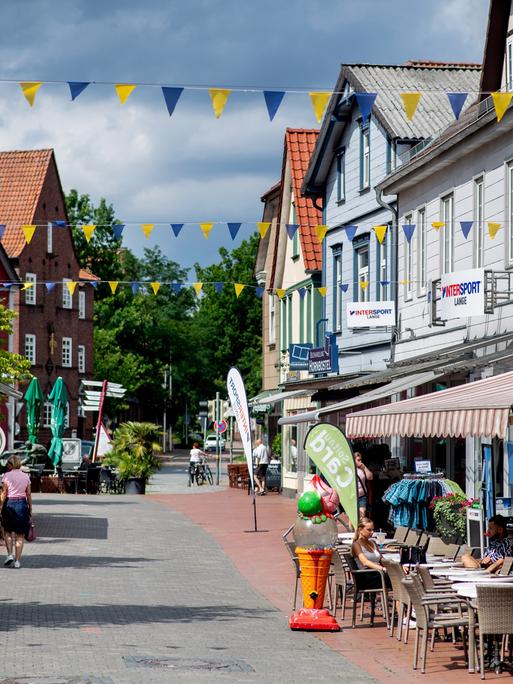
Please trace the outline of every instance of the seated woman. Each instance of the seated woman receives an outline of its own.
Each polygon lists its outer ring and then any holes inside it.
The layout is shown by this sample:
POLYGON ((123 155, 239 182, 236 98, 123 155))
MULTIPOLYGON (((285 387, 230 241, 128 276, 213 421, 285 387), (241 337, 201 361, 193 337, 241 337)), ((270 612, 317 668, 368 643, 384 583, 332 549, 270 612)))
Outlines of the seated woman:
POLYGON ((498 515, 491 517, 488 521, 488 530, 486 535, 489 539, 489 545, 484 557, 480 559, 473 558, 470 554, 464 554, 461 559, 464 567, 471 568, 486 568, 486 572, 494 572, 502 567, 505 557, 513 555, 513 540, 507 537, 506 520, 503 515, 498 515))
POLYGON ((385 573, 385 584, 387 588, 391 588, 389 577, 386 574, 386 570, 381 564, 381 554, 376 543, 372 538, 374 531, 374 523, 368 518, 362 518, 359 523, 356 530, 352 547, 352 554, 360 570, 361 569, 376 570, 376 572, 362 575, 362 580, 361 587, 367 589, 379 589, 382 585, 381 573, 385 573))

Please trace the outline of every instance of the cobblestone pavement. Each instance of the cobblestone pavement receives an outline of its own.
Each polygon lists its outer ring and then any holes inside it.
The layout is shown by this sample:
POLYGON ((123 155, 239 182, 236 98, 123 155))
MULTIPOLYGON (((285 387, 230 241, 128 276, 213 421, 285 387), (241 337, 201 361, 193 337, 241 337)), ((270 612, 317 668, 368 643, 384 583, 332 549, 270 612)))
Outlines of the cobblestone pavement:
POLYGON ((310 634, 289 632, 285 616, 250 587, 216 543, 205 531, 181 515, 146 497, 111 496, 35 495, 35 516, 38 540, 26 547, 21 570, 0 568, 4 580, 1 608, 0 684, 161 684, 175 681, 266 682, 288 682, 299 680, 368 682, 375 681, 310 634))

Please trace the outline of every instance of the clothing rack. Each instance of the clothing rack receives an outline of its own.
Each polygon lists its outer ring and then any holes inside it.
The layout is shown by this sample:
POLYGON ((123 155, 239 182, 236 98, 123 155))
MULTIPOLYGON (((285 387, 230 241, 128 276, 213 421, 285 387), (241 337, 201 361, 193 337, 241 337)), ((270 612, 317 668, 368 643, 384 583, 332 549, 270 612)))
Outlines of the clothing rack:
POLYGON ((406 473, 403 475, 403 479, 412 480, 424 480, 428 479, 430 480, 441 479, 445 479, 445 473, 441 471, 437 472, 423 473, 406 473))

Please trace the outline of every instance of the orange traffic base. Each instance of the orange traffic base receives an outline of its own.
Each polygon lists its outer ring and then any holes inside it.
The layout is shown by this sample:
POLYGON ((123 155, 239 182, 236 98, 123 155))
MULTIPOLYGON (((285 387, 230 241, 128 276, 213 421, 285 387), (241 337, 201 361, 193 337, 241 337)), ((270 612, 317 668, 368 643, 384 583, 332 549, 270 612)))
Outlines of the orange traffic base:
POLYGON ((327 609, 304 608, 300 608, 297 612, 292 614, 289 621, 289 625, 291 629, 300 630, 323 631, 340 631, 340 627, 334 617, 330 615, 327 609))

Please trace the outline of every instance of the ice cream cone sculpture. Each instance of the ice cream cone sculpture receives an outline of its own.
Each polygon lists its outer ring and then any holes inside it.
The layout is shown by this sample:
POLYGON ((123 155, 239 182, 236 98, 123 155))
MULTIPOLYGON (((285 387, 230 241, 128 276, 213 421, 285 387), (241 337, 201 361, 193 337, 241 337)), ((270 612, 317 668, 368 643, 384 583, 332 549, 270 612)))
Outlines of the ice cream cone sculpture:
POLYGON ((329 503, 327 498, 316 491, 304 492, 298 502, 298 516, 293 532, 296 545, 295 551, 300 565, 304 607, 291 616, 289 626, 293 629, 328 631, 339 631, 339 626, 335 619, 323 608, 327 581, 330 570, 333 548, 337 539, 337 526, 332 514, 332 499, 329 503), (329 504, 330 511, 323 503, 329 504))

